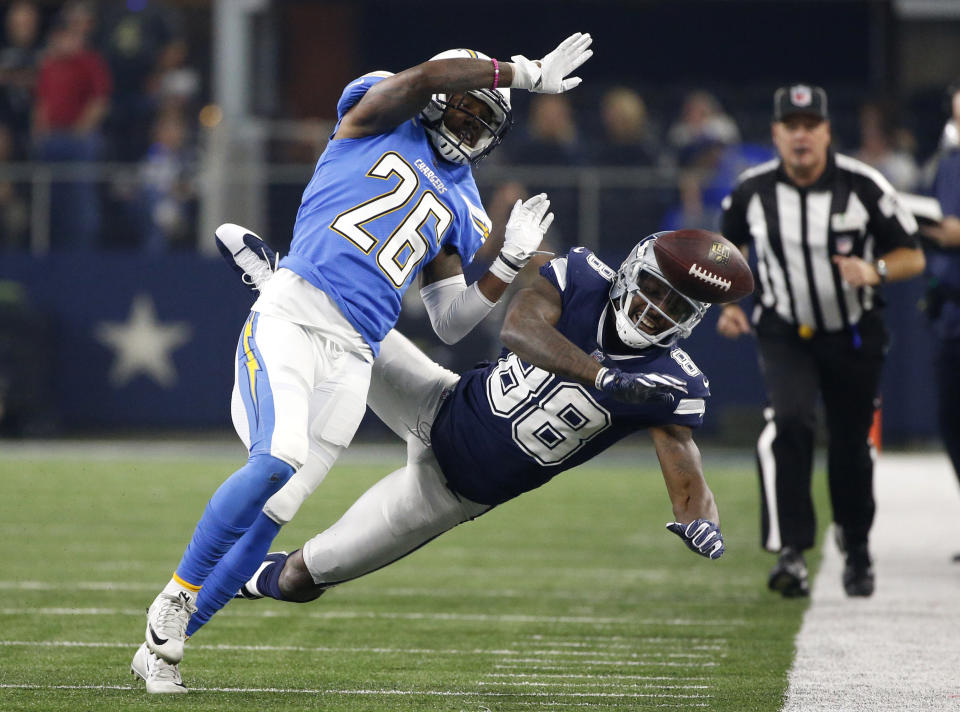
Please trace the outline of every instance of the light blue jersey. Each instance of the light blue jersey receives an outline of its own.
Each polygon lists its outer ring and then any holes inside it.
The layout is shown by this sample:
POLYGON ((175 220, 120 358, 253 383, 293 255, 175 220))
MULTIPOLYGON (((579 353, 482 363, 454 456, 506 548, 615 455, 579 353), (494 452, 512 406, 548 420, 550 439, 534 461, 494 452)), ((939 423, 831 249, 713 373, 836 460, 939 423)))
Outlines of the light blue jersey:
MULTIPOLYGON (((456 250, 464 264, 469 263, 489 232, 491 224, 481 204, 479 194, 469 166, 460 166, 436 158, 420 121, 416 117, 385 133, 362 138, 330 140, 305 191, 295 224, 291 250, 280 266, 290 269, 329 295, 377 355, 380 341, 397 322, 403 294, 420 270, 446 245, 456 250)), ((347 85, 338 104, 338 126, 344 115, 383 76, 367 75, 347 85)))

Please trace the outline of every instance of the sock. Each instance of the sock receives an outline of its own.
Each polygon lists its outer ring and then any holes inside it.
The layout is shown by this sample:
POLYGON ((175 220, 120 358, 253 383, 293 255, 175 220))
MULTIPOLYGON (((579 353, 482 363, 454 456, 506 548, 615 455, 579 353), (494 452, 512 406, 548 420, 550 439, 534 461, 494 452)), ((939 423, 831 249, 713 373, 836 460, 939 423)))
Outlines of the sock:
POLYGON ((273 598, 282 601, 287 600, 283 595, 279 588, 279 578, 283 568, 289 555, 285 554, 275 554, 275 559, 261 571, 255 583, 257 591, 260 595, 273 598))
POLYGON ((177 597, 182 593, 186 594, 191 601, 195 600, 200 588, 183 581, 175 574, 166 585, 162 591, 162 593, 177 597))
POLYGON ((247 531, 227 552, 209 575, 196 600, 198 611, 192 615, 187 630, 187 635, 191 635, 232 599, 242 584, 251 578, 265 558, 273 541, 280 529, 279 525, 262 512, 247 531))
POLYGON ((247 464, 224 481, 211 498, 175 573, 182 583, 197 588, 203 585, 213 569, 225 554, 253 523, 265 503, 295 472, 292 466, 270 455, 251 456, 247 464))

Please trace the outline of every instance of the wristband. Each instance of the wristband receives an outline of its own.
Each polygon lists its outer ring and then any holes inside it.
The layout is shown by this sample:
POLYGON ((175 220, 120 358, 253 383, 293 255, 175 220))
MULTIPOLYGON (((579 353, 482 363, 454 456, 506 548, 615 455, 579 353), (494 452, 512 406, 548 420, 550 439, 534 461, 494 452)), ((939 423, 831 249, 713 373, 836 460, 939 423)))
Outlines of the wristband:
POLYGON ((493 83, 491 89, 496 90, 499 84, 500 76, 499 61, 494 58, 490 58, 493 65, 494 72, 494 76, 493 83))
POLYGON ((876 271, 879 278, 879 284, 882 285, 886 283, 888 275, 888 267, 886 261, 882 258, 877 260, 874 264, 875 271, 876 271))
POLYGON ((605 367, 601 367, 595 379, 595 386, 597 390, 602 390, 602 382, 604 378, 607 374, 610 368, 605 367))
POLYGON ((520 268, 511 263, 509 260, 505 259, 501 253, 489 267, 489 272, 493 274, 502 281, 508 284, 512 282, 520 270, 520 268))

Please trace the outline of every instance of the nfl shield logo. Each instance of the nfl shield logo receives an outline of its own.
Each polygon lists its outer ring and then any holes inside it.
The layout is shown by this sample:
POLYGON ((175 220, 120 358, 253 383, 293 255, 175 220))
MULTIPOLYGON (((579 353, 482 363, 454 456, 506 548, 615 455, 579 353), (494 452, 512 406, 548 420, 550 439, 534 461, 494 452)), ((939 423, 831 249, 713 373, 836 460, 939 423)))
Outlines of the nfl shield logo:
POLYGON ((791 101, 794 106, 809 106, 812 101, 812 93, 810 87, 805 85, 797 85, 790 88, 791 101))
POLYGON ((853 238, 849 236, 841 236, 836 239, 836 249, 838 254, 843 255, 848 255, 851 253, 853 246, 853 238))

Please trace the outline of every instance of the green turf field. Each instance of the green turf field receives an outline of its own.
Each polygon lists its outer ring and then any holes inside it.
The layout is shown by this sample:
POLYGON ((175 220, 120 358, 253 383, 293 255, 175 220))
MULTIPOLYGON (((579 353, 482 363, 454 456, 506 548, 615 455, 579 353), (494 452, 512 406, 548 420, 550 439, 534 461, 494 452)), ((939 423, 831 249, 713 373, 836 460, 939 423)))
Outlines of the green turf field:
MULTIPOLYGON (((143 635, 144 609, 169 576, 211 491, 236 465, 234 458, 102 458, 87 454, 5 457, 0 449, 0 548, 4 572, 0 577, 0 710, 370 710, 506 711, 702 709, 734 712, 779 711, 805 601, 785 601, 765 590, 765 574, 774 559, 758 550, 758 498, 752 461, 704 457, 709 481, 718 499, 728 553, 713 563, 690 552, 664 528, 671 509, 651 451, 636 449, 638 466, 628 466, 629 449, 567 474, 547 486, 456 529, 396 565, 334 590, 312 604, 235 601, 190 641, 182 668, 188 696, 148 696, 129 672, 129 662, 143 635)), ((335 519, 361 491, 392 467, 359 463, 338 465, 274 546, 291 550, 335 519)))

